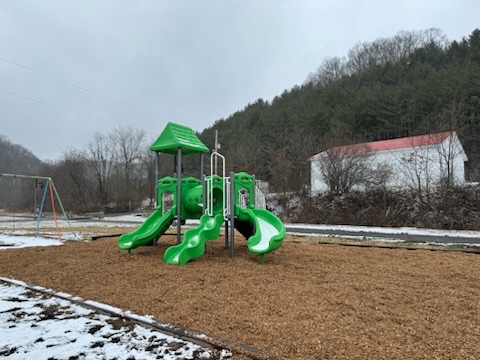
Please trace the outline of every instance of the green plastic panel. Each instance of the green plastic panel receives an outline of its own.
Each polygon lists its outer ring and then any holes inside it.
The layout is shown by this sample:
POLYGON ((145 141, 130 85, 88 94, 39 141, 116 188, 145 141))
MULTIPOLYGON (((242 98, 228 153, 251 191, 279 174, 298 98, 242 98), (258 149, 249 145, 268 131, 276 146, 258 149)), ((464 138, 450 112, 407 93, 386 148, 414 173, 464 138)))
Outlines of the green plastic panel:
POLYGON ((181 125, 169 122, 155 142, 150 147, 151 151, 173 154, 177 154, 179 147, 181 150, 182 154, 207 153, 209 152, 208 147, 199 139, 191 128, 181 125))

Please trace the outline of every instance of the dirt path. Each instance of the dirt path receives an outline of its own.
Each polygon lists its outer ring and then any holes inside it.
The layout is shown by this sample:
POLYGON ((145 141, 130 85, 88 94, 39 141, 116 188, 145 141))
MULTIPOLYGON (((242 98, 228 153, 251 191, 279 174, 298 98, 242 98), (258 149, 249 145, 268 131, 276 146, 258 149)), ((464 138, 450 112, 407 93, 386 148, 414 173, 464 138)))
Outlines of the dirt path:
POLYGON ((166 246, 174 243, 173 237, 165 237, 157 248, 143 247, 128 254, 117 249, 115 237, 90 242, 74 243, 59 247, 16 249, 0 252, 0 276, 15 278, 143 314, 150 314, 164 322, 181 325, 254 346, 273 358, 306 359, 480 359, 480 256, 475 254, 451 253, 436 251, 347 247, 286 241, 279 250, 267 256, 265 266, 260 265, 257 258, 247 250, 241 237, 237 239, 236 258, 230 258, 223 248, 223 240, 211 241, 204 256, 184 266, 166 265, 161 260, 166 246))

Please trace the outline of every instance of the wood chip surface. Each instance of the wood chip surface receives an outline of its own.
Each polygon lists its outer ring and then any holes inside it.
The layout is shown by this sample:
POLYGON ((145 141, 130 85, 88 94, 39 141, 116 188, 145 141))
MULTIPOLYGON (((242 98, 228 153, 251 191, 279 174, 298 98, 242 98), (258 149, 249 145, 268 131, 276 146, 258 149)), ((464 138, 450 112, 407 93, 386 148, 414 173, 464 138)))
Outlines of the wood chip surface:
MULTIPOLYGON (((314 243, 317 241, 295 242, 285 241, 280 249, 266 256, 266 265, 260 265, 257 256, 249 252, 242 237, 236 237, 236 256, 231 258, 225 249, 223 238, 208 242, 206 255, 183 266, 163 264, 163 254, 166 247, 175 244, 175 236, 163 236, 158 247, 141 247, 130 254, 117 248, 117 238, 106 238, 90 242, 69 243, 60 247, 13 249, 0 251, 0 276, 14 278, 154 317, 163 322, 180 325, 220 337, 240 342, 262 350, 265 358, 308 359, 480 359, 480 255, 437 251, 349 247, 314 243)), ((236 354, 232 359, 245 359, 246 355, 236 354)))

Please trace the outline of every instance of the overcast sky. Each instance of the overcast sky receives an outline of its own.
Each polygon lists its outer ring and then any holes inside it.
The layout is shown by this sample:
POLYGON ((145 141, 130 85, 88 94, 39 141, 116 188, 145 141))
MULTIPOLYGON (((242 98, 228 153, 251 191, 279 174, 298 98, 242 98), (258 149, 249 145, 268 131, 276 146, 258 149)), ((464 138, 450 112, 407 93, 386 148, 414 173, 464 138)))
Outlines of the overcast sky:
POLYGON ((480 26, 480 0, 420 0, 410 1, 362 0, 158 0, 154 1, 90 0, 34 0, 28 1, 0 0, 0 134, 29 149, 42 160, 57 160, 65 150, 72 148, 83 149, 96 132, 108 133, 116 126, 131 126, 145 130, 153 138, 158 136, 168 121, 179 123, 200 131, 259 98, 269 100, 295 85, 303 83, 307 76, 317 68, 325 57, 344 56, 357 42, 368 42, 383 37, 390 37, 402 30, 419 30, 435 27, 442 29, 450 40, 460 40, 480 26), (93 93, 101 94, 121 102, 113 101, 93 93), (60 82, 50 77, 73 84, 77 87, 60 82))

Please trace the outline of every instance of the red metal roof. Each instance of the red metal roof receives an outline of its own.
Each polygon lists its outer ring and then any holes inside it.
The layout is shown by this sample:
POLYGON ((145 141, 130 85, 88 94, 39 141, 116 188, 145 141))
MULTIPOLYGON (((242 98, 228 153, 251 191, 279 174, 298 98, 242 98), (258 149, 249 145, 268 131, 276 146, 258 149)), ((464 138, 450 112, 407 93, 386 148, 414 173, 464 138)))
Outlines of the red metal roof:
MULTIPOLYGON (((447 131, 445 132, 415 136, 394 139, 377 141, 351 145, 342 146, 329 149, 326 151, 332 151, 337 154, 350 154, 372 152, 399 149, 422 146, 439 144, 452 135, 453 131, 447 131)), ((324 152, 313 156, 309 160, 314 160, 321 156, 324 152)))

